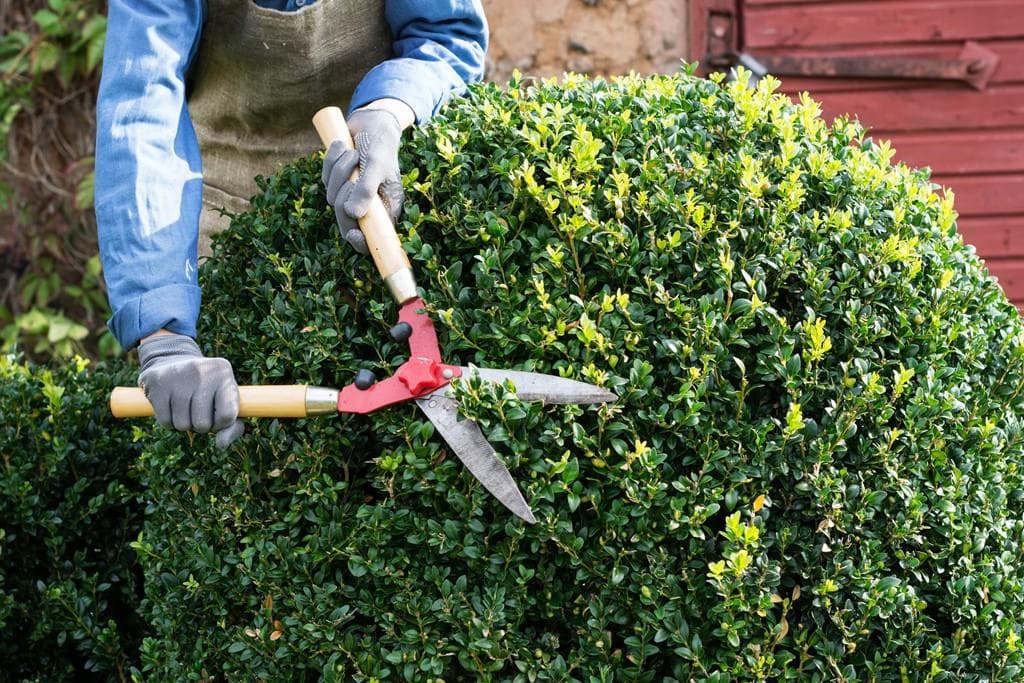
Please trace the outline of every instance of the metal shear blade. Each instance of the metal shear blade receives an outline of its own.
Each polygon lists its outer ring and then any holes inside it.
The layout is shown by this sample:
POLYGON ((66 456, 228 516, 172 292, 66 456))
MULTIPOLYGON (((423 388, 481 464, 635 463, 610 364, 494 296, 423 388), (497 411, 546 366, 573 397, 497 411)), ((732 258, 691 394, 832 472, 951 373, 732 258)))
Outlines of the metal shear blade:
MULTIPOLYGON (((532 524, 536 521, 513 477, 482 433, 478 424, 470 419, 458 419, 457 403, 450 395, 450 385, 446 385, 428 395, 415 400, 468 470, 480 481, 489 492, 517 516, 532 524)), ((575 380, 539 373, 471 367, 460 367, 462 380, 467 380, 476 377, 488 382, 499 383, 509 380, 513 383, 517 397, 524 401, 541 401, 551 404, 611 402, 617 398, 614 394, 599 387, 575 380)))
POLYGON ((517 397, 523 401, 541 401, 547 404, 579 404, 613 402, 618 398, 614 393, 597 386, 579 381, 547 374, 524 371, 471 367, 460 367, 462 380, 467 380, 477 377, 487 382, 498 383, 510 380, 514 386, 517 397))
POLYGON ((483 435, 478 424, 470 419, 459 419, 456 402, 441 389, 433 394, 415 399, 417 403, 456 455, 473 475, 488 491, 512 512, 532 525, 536 520, 510 472, 497 456, 493 448, 483 435))

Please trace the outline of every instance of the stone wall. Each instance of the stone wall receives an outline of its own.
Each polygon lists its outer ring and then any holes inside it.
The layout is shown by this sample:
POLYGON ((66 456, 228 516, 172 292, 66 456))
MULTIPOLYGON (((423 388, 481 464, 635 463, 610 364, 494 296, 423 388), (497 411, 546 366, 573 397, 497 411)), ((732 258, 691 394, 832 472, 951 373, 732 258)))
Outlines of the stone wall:
POLYGON ((566 70, 595 75, 612 75, 635 71, 641 73, 674 72, 687 54, 688 0, 483 0, 491 31, 487 79, 500 83, 506 81, 516 67, 525 75, 541 77, 557 76, 566 70))

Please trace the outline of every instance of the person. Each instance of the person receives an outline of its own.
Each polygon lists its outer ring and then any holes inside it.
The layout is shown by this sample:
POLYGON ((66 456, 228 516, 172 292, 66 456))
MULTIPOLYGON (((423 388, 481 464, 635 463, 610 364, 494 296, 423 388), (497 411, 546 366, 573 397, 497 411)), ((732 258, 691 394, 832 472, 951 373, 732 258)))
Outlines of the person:
POLYGON ((374 196, 381 196, 393 220, 399 217, 402 199, 398 154, 403 129, 431 117, 445 101, 482 77, 488 36, 481 0, 111 0, 97 112, 95 202, 100 252, 112 313, 108 326, 125 350, 139 349, 139 380, 161 426, 216 435, 217 446, 226 447, 242 434, 237 385, 228 360, 203 356, 195 339, 201 295, 197 282, 197 258, 208 255, 208 236, 228 222, 219 208, 238 213, 257 190, 254 179, 319 147, 310 119, 324 105, 348 106, 348 123, 355 141, 355 151, 333 145, 324 156, 323 180, 342 236, 364 254, 366 248, 357 224, 374 196), (362 171, 358 181, 349 181, 355 167, 362 171))

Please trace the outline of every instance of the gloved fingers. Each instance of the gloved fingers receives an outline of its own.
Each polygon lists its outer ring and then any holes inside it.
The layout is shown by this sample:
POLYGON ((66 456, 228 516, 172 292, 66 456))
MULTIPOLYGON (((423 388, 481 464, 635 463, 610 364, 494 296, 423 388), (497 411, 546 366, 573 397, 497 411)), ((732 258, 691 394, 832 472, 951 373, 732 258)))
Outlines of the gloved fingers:
POLYGON ((192 408, 192 400, 193 396, 192 392, 172 392, 170 399, 171 422, 175 430, 180 431, 192 431, 193 427, 191 418, 192 408))
POLYGON ((194 366, 192 370, 196 373, 195 381, 187 388, 191 390, 189 419, 191 426, 191 431, 198 433, 207 433, 212 430, 214 414, 214 398, 218 384, 223 375, 231 376, 230 364, 225 367, 216 361, 220 359, 208 359, 194 366))
POLYGON ((360 254, 365 255, 369 253, 365 238, 356 219, 349 215, 344 209, 344 203, 352 191, 353 183, 347 183, 341 187, 334 205, 339 234, 360 254))
POLYGON ((221 382, 217 387, 212 403, 212 423, 211 430, 218 433, 230 427, 237 421, 240 404, 238 388, 232 375, 229 381, 221 382))
POLYGON ((159 368, 143 372, 140 376, 140 386, 153 407, 155 416, 159 424, 164 428, 182 431, 190 430, 192 426, 191 415, 191 403, 192 389, 197 383, 197 379, 189 362, 168 364, 159 368))
POLYGON ((358 222, 344 210, 344 204, 350 195, 353 185, 352 183, 345 183, 340 189, 333 203, 336 217, 336 221, 339 229, 339 234, 346 239, 349 232, 359 230, 358 222))
POLYGON ((365 169, 356 182, 352 184, 352 188, 347 198, 342 205, 345 211, 351 218, 356 219, 364 217, 368 212, 372 201, 378 197, 378 191, 385 181, 385 176, 378 164, 370 164, 365 169))
POLYGON ((331 156, 330 150, 325 157, 323 176, 327 201, 333 205, 337 203, 338 194, 344 185, 349 182, 352 174, 359 164, 359 155, 356 150, 343 147, 339 141, 331 144, 331 150, 337 150, 337 155, 331 156), (327 166, 329 161, 331 165, 327 166))
POLYGON ((368 255, 369 251, 365 236, 362 231, 358 227, 343 234, 343 237, 355 251, 363 255, 368 255))
POLYGON ((386 209, 393 224, 397 224, 403 208, 404 200, 404 192, 400 179, 388 178, 382 184, 379 191, 382 201, 386 209))
POLYGON ((227 449, 231 444, 242 436, 244 432, 244 422, 240 420, 235 420, 230 426, 217 432, 215 439, 216 446, 221 449, 227 449))
POLYGON ((225 449, 244 434, 244 424, 238 417, 240 403, 238 387, 232 374, 229 378, 219 384, 213 402, 213 431, 216 432, 215 443, 218 448, 225 449))
POLYGON ((197 392, 193 397, 191 403, 191 411, 190 416, 191 430, 197 433, 203 434, 208 433, 212 430, 214 417, 213 401, 197 392))
POLYGON ((345 146, 340 140, 335 140, 328 148, 324 154, 321 179, 325 187, 329 184, 331 173, 336 166, 341 157, 345 155, 351 148, 345 146))
POLYGON ((160 426, 166 429, 173 429, 171 402, 171 396, 170 392, 161 390, 151 383, 149 384, 143 384, 142 387, 147 399, 153 407, 156 420, 160 426))

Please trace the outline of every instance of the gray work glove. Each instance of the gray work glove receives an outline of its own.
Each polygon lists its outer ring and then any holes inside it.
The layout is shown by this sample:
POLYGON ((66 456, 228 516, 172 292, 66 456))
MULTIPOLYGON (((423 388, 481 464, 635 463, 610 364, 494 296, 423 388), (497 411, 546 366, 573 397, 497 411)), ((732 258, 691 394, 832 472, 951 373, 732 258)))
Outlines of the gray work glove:
POLYGON ((159 424, 165 428, 202 433, 216 432, 216 446, 224 449, 241 436, 244 430, 243 422, 238 419, 239 393, 230 363, 224 358, 205 358, 195 341, 187 336, 174 334, 155 337, 139 345, 138 351, 141 368, 137 381, 153 407, 159 424))
POLYGON ((356 220, 365 216, 374 197, 379 195, 393 223, 396 223, 401 213, 404 198, 398 161, 398 153, 402 131, 399 121, 391 112, 381 109, 361 109, 352 114, 347 123, 353 137, 354 149, 346 150, 339 141, 332 144, 325 155, 322 175, 328 202, 334 207, 341 236, 361 254, 368 253, 365 239, 356 220), (358 165, 360 177, 354 182, 349 181, 352 172, 358 165))

